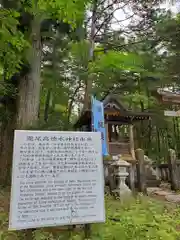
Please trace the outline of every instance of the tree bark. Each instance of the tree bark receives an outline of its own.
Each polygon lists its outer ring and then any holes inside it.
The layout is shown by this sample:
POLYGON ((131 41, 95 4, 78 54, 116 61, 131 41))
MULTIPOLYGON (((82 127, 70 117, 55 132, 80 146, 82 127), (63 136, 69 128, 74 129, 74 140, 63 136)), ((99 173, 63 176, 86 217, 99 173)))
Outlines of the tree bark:
POLYGON ((47 122, 48 120, 48 116, 50 103, 51 93, 51 89, 48 89, 47 95, 46 98, 45 106, 44 113, 44 121, 47 122))
POLYGON ((161 155, 161 146, 160 131, 159 129, 156 125, 156 130, 157 138, 156 139, 157 147, 156 152, 157 150, 157 159, 156 159, 158 163, 160 161, 161 155))
POLYGON ((6 122, 1 125, 1 138, 0 157, 0 163, 1 161, 0 168, 0 185, 4 187, 8 185, 10 185, 11 181, 10 179, 11 173, 12 157, 13 147, 13 142, 15 126, 15 115, 13 115, 10 120, 9 118, 7 122, 6 122))
POLYGON ((130 152, 133 159, 135 159, 135 155, 134 142, 134 136, 133 125, 131 125, 133 124, 129 125, 129 133, 130 147, 130 152))
POLYGON ((20 128, 25 128, 29 126, 33 126, 36 122, 38 119, 39 104, 40 92, 40 86, 41 64, 41 54, 42 48, 41 44, 40 25, 40 20, 35 16, 33 21, 32 22, 32 45, 30 57, 30 73, 23 77, 20 82, 18 88, 17 110, 17 126, 20 128))
POLYGON ((79 82, 78 86, 76 88, 70 101, 68 105, 67 118, 68 124, 70 123, 71 113, 72 115, 73 104, 75 100, 75 98, 77 94, 81 87, 81 82, 79 82))
MULTIPOLYGON (((96 23, 98 0, 94 0, 93 2, 92 19, 91 29, 90 38, 90 48, 89 57, 89 61, 93 61, 94 55, 94 40, 96 28, 96 23)), ((93 78, 92 74, 89 74, 89 76, 86 82, 84 98, 84 104, 83 108, 84 110, 89 109, 90 105, 90 97, 92 89, 92 84, 93 78)))

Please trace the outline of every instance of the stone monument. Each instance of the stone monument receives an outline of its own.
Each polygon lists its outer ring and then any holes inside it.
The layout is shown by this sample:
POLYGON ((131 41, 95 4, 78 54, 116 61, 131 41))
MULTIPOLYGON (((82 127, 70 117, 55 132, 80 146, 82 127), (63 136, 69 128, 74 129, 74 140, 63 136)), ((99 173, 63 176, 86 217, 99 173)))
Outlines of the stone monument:
POLYGON ((112 165, 114 168, 114 173, 116 181, 116 189, 113 190, 113 192, 114 194, 119 196, 120 198, 120 199, 131 195, 131 191, 128 186, 127 186, 125 181, 129 174, 127 168, 128 168, 130 164, 127 162, 121 159, 121 155, 118 155, 113 157, 114 163, 112 163, 112 165))
POLYGON ((146 173, 147 185, 149 187, 157 187, 159 186, 161 182, 157 172, 154 168, 153 170, 153 162, 148 156, 144 155, 145 169, 146 173))

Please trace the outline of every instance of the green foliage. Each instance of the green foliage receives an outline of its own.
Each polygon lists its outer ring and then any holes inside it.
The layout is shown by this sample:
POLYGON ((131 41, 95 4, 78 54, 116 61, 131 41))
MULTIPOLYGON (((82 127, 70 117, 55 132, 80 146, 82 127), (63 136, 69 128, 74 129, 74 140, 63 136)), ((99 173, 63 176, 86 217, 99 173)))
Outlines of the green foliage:
POLYGON ((168 208, 161 202, 156 202, 155 200, 151 200, 147 198, 140 197, 136 201, 132 200, 123 204, 119 210, 116 202, 116 208, 112 209, 110 206, 109 210, 109 214, 111 218, 120 219, 120 222, 118 223, 107 222, 107 225, 109 225, 115 230, 111 231, 108 231, 109 235, 101 239, 116 239, 120 236, 122 240, 135 239, 139 240, 148 239, 169 239, 173 240, 177 239, 180 235, 175 229, 176 227, 176 209, 172 215, 168 213, 168 208), (113 231, 113 237, 112 233, 113 231))
POLYGON ((83 67, 87 67, 89 60, 90 45, 89 41, 79 41, 81 42, 72 43, 71 46, 71 53, 72 55, 79 64, 85 66, 83 67))
POLYGON ((143 62, 141 57, 136 54, 133 53, 123 52, 109 51, 107 54, 101 55, 101 57, 94 62, 93 63, 92 70, 99 71, 104 71, 105 69, 109 69, 113 70, 114 69, 119 69, 127 71, 141 72, 144 70, 143 67, 143 62))
POLYGON ((149 108, 154 106, 156 104, 156 100, 155 98, 151 96, 152 97, 148 97, 148 96, 143 94, 143 93, 134 92, 134 93, 126 95, 123 98, 123 100, 128 103, 128 105, 133 107, 134 110, 135 108, 135 107, 139 105, 140 102, 143 102, 145 108, 147 109, 149 106, 149 108))
POLYGON ((0 67, 3 71, 4 73, 6 78, 10 77, 16 72, 20 69, 21 62, 22 58, 22 55, 24 51, 29 45, 27 41, 25 39, 22 33, 17 29, 18 23, 18 22, 17 18, 19 17, 19 13, 15 11, 11 10, 1 9, 0 14, 0 23, 1 27, 0 32, 0 67))
POLYGON ((84 12, 86 8, 86 5, 91 1, 85 0, 73 0, 75 1, 69 0, 44 0, 38 0, 38 6, 41 13, 41 11, 45 13, 46 13, 47 17, 57 17, 65 22, 70 24, 73 27, 77 26, 76 25, 77 19, 78 21, 80 20, 82 21, 84 17, 84 12))

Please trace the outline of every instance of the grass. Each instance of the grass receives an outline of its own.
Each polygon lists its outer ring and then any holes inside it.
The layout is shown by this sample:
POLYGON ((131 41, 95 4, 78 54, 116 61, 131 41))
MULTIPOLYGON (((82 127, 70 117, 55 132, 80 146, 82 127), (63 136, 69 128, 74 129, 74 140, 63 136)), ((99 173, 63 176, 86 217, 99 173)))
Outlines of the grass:
MULTIPOLYGON (((180 240, 180 207, 176 206, 160 201, 141 196, 136 199, 127 199, 124 203, 106 196, 106 215, 107 219, 105 224, 93 224, 92 229, 91 239, 94 240, 156 240, 180 240)), ((19 231, 11 232, 7 230, 8 222, 9 194, 9 190, 0 192, 0 240, 40 240, 80 240, 84 239, 84 234, 82 229, 77 231, 63 230, 60 228, 50 228, 34 230, 33 233, 33 237, 27 235, 28 231, 19 231)))

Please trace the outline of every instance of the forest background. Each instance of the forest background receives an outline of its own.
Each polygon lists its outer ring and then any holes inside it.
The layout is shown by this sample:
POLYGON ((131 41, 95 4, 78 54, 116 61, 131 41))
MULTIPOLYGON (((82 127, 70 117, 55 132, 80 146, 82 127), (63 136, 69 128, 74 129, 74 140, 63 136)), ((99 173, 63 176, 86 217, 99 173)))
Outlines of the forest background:
POLYGON ((160 87, 173 92, 180 92, 180 70, 179 66, 180 54, 180 16, 175 6, 169 10, 164 2, 159 0, 125 0, 121 1, 115 0, 42 0, 1 0, 0 19, 0 112, 0 184, 6 184, 10 178, 14 129, 65 130, 71 130, 74 123, 82 111, 89 107, 89 96, 94 94, 100 99, 109 93, 115 94, 118 100, 122 101, 126 107, 135 111, 148 111, 153 114, 150 121, 136 123, 135 128, 137 133, 136 138, 136 144, 145 150, 146 154, 157 162, 166 161, 167 151, 170 147, 175 149, 180 155, 180 147, 179 118, 164 117, 164 109, 178 110, 178 105, 165 105, 158 102, 153 93, 160 87))

